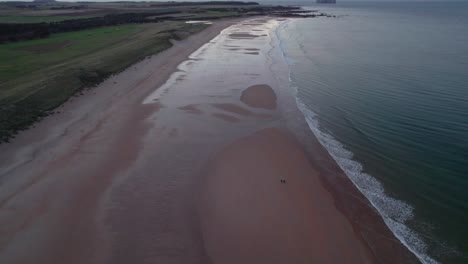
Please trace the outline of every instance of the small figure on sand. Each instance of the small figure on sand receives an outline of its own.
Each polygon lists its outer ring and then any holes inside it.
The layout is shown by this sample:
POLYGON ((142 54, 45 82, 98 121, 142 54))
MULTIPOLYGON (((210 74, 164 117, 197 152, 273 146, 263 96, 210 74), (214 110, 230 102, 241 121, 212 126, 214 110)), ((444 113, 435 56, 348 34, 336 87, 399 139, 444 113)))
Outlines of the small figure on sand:
POLYGON ((286 183, 286 180, 282 179, 279 181, 282 183, 286 183))

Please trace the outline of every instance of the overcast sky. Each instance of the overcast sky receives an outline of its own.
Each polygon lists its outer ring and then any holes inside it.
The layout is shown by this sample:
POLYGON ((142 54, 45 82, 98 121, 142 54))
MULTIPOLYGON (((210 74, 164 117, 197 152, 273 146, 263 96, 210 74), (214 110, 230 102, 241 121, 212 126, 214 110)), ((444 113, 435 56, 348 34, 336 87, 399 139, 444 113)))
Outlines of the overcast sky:
MULTIPOLYGON (((311 3, 315 3, 317 0, 213 0, 216 1, 246 1, 246 2, 250 1, 262 3, 267 3, 272 4, 276 3, 281 4, 292 4, 311 3)), ((370 1, 374 2, 395 1, 406 2, 410 1, 413 2, 417 1, 419 2, 424 1, 428 1, 432 2, 437 1, 441 1, 445 2, 452 1, 468 1, 468 0, 336 0, 339 2, 355 2, 370 1)), ((169 1, 184 2, 192 2, 207 1, 211 0, 154 0, 157 2, 165 2, 169 1)), ((81 2, 85 1, 98 2, 121 1, 123 0, 77 0, 81 2)), ((75 2, 75 0, 58 0, 62 2, 75 2)), ((12 0, 14 1, 24 1, 31 2, 32 0, 12 0)), ((124 0, 125 1, 143 1, 141 0, 124 0)), ((11 0, 0 0, 0 2, 11 1, 11 0)), ((148 2, 153 0, 142 0, 148 2)))

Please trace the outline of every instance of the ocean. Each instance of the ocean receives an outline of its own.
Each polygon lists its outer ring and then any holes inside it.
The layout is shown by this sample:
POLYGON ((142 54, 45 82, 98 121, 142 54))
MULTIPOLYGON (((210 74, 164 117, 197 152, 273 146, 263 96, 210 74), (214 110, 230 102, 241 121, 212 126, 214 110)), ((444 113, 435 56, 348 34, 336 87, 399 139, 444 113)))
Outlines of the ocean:
POLYGON ((304 7, 336 15, 336 18, 299 19, 283 24, 277 31, 283 52, 290 68, 290 84, 297 92, 297 102, 313 132, 358 188, 371 202, 397 237, 424 263, 468 263, 468 3, 460 2, 347 2, 334 5, 312 5, 304 7))

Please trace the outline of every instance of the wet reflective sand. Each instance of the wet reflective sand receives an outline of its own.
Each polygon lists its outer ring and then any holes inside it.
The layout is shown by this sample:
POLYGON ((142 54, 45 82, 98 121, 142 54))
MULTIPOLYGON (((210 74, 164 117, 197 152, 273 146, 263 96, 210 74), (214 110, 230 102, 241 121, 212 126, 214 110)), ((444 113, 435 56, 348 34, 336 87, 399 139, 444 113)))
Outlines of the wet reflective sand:
POLYGON ((335 209, 332 198, 319 182, 317 172, 312 168, 300 146, 288 131, 289 119, 301 118, 287 84, 287 69, 276 46, 274 30, 281 22, 274 20, 253 20, 227 29, 192 55, 167 82, 144 100, 145 105, 160 103, 164 106, 148 120, 153 124, 145 139, 145 149, 133 170, 112 193, 110 202, 119 208, 111 211, 107 218, 114 233, 114 247, 141 249, 141 255, 128 254, 129 250, 114 251, 113 263, 127 263, 134 260, 150 263, 286 263, 289 259, 294 263, 320 262, 325 263, 361 263, 372 262, 372 257, 360 240, 354 235, 352 226, 340 212, 335 209), (287 179, 288 185, 280 185, 283 178, 287 179), (255 30, 262 30, 262 35, 254 35, 255 30), (170 136, 175 129, 178 136, 170 136), (132 224, 137 218, 140 224, 132 224))

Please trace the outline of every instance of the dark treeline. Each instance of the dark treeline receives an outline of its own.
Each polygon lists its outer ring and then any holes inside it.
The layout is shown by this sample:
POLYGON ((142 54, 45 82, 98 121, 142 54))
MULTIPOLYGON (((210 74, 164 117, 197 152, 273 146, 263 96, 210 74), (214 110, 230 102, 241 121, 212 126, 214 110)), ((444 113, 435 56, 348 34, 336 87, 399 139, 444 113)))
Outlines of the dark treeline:
POLYGON ((151 6, 188 6, 186 5, 194 6, 199 5, 197 6, 204 5, 220 5, 224 6, 229 5, 258 5, 260 4, 256 2, 252 2, 232 1, 209 1, 205 2, 166 2, 154 4, 151 6))
POLYGON ((168 15, 178 13, 181 11, 168 11, 166 12, 155 12, 135 13, 111 14, 101 17, 66 20, 58 22, 44 23, 32 23, 18 24, 0 23, 0 43, 28 40, 47 37, 52 33, 58 33, 81 30, 98 27, 132 23, 139 23, 158 22, 160 18, 149 19, 148 17, 159 15, 168 15))
POLYGON ((134 13, 112 14, 101 17, 68 20, 57 22, 53 22, 49 23, 50 33, 57 33, 80 30, 97 27, 117 25, 121 24, 138 23, 156 22, 160 19, 149 19, 148 17, 159 15, 166 15, 180 13, 180 11, 169 11, 165 12, 156 12, 134 13))
MULTIPOLYGON (((80 18, 48 23, 0 23, 0 43, 22 41, 48 37, 51 33, 58 33, 82 30, 92 28, 132 23, 141 23, 158 22, 164 20, 178 20, 181 18, 171 17, 171 15, 183 12, 175 8, 171 9, 165 9, 158 12, 124 13, 118 14, 109 14, 102 17, 84 18, 80 18)), ((293 16, 287 13, 299 9, 299 7, 285 6, 261 6, 254 2, 227 2, 213 1, 211 2, 168 2, 153 4, 158 6, 191 5, 213 5, 213 7, 205 7, 200 10, 192 10, 193 13, 204 13, 208 11, 231 12, 237 12, 237 14, 232 16, 240 16, 245 13, 254 13, 257 15, 285 15, 293 16), (217 4, 226 6, 224 7, 216 7, 217 4)), ((215 19, 216 17, 210 16, 202 17, 197 15, 197 19, 215 19)))
POLYGON ((22 9, 20 8, 29 9, 34 9, 38 7, 35 5, 26 5, 22 4, 24 5, 17 5, 14 7, 18 8, 22 9))
POLYGON ((51 7, 50 10, 75 10, 86 9, 89 7, 82 5, 78 6, 65 6, 51 7))
MULTIPOLYGON (((286 11, 299 10, 300 8, 301 7, 287 6, 253 6, 255 7, 250 7, 246 8, 242 7, 216 7, 204 8, 204 10, 211 11, 227 12, 231 11, 244 13, 242 12, 255 12, 266 13, 271 12, 286 11)), ((306 11, 304 12, 308 12, 310 11, 306 11)))
POLYGON ((25 24, 0 24, 0 43, 34 39, 39 38, 43 38, 47 37, 50 33, 50 26, 46 23, 29 23, 25 24))

